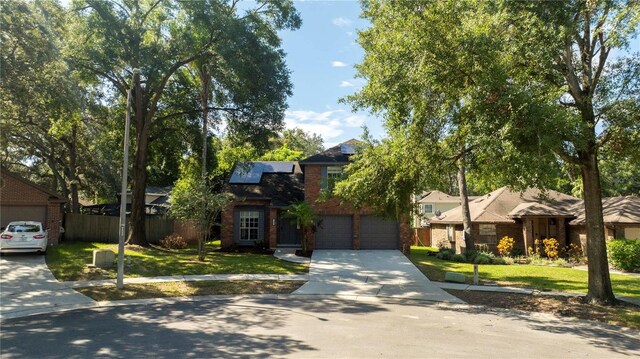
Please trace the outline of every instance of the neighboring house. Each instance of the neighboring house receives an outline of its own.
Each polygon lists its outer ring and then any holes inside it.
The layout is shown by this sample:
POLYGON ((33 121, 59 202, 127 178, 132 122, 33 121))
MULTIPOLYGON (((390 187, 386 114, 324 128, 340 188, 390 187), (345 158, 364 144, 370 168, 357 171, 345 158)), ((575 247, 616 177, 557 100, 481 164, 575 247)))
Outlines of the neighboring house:
POLYGON ((429 219, 437 216, 460 205, 460 196, 452 196, 437 190, 433 191, 425 192, 416 199, 417 211, 413 222, 415 227, 425 227, 429 226, 429 219))
MULTIPOLYGON (((170 208, 170 197, 172 189, 172 186, 161 187, 153 186, 148 186, 145 190, 145 211, 147 215, 163 215, 167 213, 170 208)), ((120 204, 116 202, 117 203, 108 203, 83 205, 81 210, 84 214, 114 216, 119 216, 120 212, 120 204)), ((127 190, 127 213, 130 213, 131 207, 131 190, 127 190)))
POLYGON ((236 198, 222 216, 222 247, 228 247, 234 244, 252 244, 257 241, 264 241, 272 248, 286 246, 300 247, 301 232, 291 220, 283 217, 287 208, 295 201, 304 200, 311 204, 319 219, 314 231, 310 230, 307 237, 309 249, 397 249, 408 250, 410 234, 408 224, 386 219, 376 216, 367 208, 357 210, 347 203, 343 203, 337 198, 332 197, 331 193, 336 182, 343 178, 343 167, 349 163, 357 141, 351 140, 298 162, 255 162, 247 164, 241 164, 236 167, 228 185, 228 191, 236 198))
MULTIPOLYGON (((568 235, 568 222, 575 218, 576 206, 582 202, 578 199, 559 192, 549 190, 544 193, 537 189, 530 188, 522 192, 513 191, 504 187, 469 202, 472 225, 472 236, 477 247, 482 247, 495 252, 498 241, 506 235, 515 239, 515 246, 521 253, 526 254, 528 248, 533 246, 534 241, 552 237, 557 239, 561 246, 566 246, 568 235)), ((430 220, 432 233, 432 243, 436 246, 452 247, 459 251, 465 247, 463 236, 462 214, 461 207, 456 207, 430 220)))
POLYGON ((15 174, 3 167, 1 168, 0 199, 0 219, 2 228, 6 227, 9 222, 21 220, 30 221, 38 221, 42 223, 44 227, 48 228, 48 239, 50 244, 57 244, 59 240, 63 209, 62 208, 63 204, 67 202, 63 197, 15 174))
MULTIPOLYGON (((603 220, 605 227, 605 239, 617 239, 621 238, 634 239, 640 239, 640 197, 636 196, 628 196, 624 197, 611 197, 602 199, 603 213, 603 220)), ((569 223, 571 231, 571 241, 576 244, 580 243, 585 249, 586 243, 586 225, 584 207, 582 204, 576 208, 576 218, 569 223)))

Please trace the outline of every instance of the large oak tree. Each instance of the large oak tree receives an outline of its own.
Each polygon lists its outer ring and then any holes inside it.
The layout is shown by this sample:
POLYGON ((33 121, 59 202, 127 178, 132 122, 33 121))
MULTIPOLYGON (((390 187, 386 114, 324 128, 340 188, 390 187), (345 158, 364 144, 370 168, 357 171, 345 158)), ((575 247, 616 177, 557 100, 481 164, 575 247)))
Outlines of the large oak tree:
POLYGON ((123 97, 132 89, 135 151, 132 174, 133 178, 130 243, 146 245, 144 226, 148 151, 151 131, 161 129, 165 120, 172 117, 163 97, 168 85, 180 69, 198 59, 214 59, 219 73, 212 72, 213 79, 220 78, 228 100, 228 128, 261 134, 281 124, 285 106, 285 99, 291 88, 277 31, 283 29, 295 29, 300 26, 300 19, 290 0, 267 0, 258 2, 252 7, 242 3, 243 9, 238 8, 238 1, 211 0, 189 1, 165 0, 123 0, 113 1, 91 0, 75 0, 71 8, 75 18, 73 36, 68 43, 68 53, 76 66, 92 76, 96 76, 113 88, 123 97), (141 74, 139 81, 131 81, 134 69, 139 69, 141 74))

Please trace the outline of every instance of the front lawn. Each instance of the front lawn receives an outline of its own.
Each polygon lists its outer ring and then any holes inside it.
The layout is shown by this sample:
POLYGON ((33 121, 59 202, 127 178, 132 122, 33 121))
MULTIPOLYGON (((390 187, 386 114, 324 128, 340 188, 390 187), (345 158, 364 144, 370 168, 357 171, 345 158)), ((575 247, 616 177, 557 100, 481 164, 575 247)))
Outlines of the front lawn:
MULTIPOLYGON (((588 276, 587 271, 569 268, 545 266, 515 264, 513 265, 479 265, 479 276, 481 281, 490 281, 504 286, 521 287, 535 289, 543 291, 556 291, 586 293, 588 276)), ((465 274, 467 278, 467 283, 471 284, 473 276, 473 264, 441 260, 429 255, 429 251, 423 247, 412 247, 409 257, 412 261, 430 280, 443 281, 445 272, 456 272, 465 274)), ((636 277, 611 273, 612 286, 615 294, 640 299, 640 280, 636 277)))
MULTIPOLYGON (((270 255, 251 253, 227 253, 212 249, 207 254, 205 262, 199 262, 195 251, 192 247, 182 250, 166 251, 150 248, 129 246, 125 252, 125 277, 144 277, 186 275, 219 274, 298 274, 307 273, 308 265, 294 263, 280 260, 270 255)), ((112 249, 117 255, 117 244, 111 244, 80 242, 69 242, 48 248, 46 258, 47 265, 58 280, 65 281, 108 279, 116 277, 116 267, 107 270, 97 269, 91 269, 86 266, 92 262, 92 254, 94 249, 112 249)))
POLYGON ((114 286, 104 286, 81 288, 75 289, 79 292, 97 301, 102 301, 175 297, 214 295, 268 294, 290 294, 306 282, 299 281, 200 281, 192 282, 178 281, 176 282, 153 283, 139 284, 125 284, 123 290, 114 290, 114 286))

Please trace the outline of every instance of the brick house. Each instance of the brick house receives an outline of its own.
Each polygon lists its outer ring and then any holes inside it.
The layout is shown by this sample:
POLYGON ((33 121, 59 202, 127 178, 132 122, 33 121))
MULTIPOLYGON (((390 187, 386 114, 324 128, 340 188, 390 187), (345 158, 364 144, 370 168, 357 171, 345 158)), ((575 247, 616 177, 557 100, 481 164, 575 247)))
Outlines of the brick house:
POLYGON ((63 197, 17 175, 9 171, 5 167, 1 167, 0 200, 0 218, 2 229, 11 221, 38 221, 42 223, 44 227, 49 229, 48 234, 48 240, 49 244, 58 244, 60 236, 60 230, 63 212, 62 208, 63 204, 67 202, 63 197))
MULTIPOLYGON (((522 192, 516 192, 504 187, 469 202, 472 225, 472 236, 477 247, 486 249, 497 253, 497 243, 502 237, 507 236, 514 238, 515 242, 514 248, 527 255, 528 247, 532 247, 535 240, 541 240, 545 238, 556 238, 561 246, 567 245, 569 236, 569 222, 576 217, 576 209, 581 203, 580 199, 558 192, 549 190, 544 193, 537 189, 530 188, 522 192)), ((461 252, 465 246, 463 235, 462 212, 459 206, 430 220, 432 233, 432 242, 434 246, 454 248, 457 252, 461 252)))
POLYGON ((311 204, 319 218, 314 230, 309 230, 307 248, 312 249, 400 249, 407 252, 409 248, 410 233, 407 221, 399 222, 375 216, 369 208, 357 209, 330 195, 335 182, 343 178, 343 167, 348 164, 357 140, 351 140, 298 162, 256 162, 240 164, 235 168, 227 186, 227 191, 233 195, 234 199, 222 216, 222 228, 221 243, 223 248, 235 245, 251 245, 257 241, 264 241, 270 248, 283 247, 299 247, 302 236, 299 230, 292 221, 283 216, 287 208, 296 201, 303 200, 311 204))
MULTIPOLYGON (((610 197, 602 199, 603 213, 603 220, 605 227, 605 237, 607 240, 624 238, 629 239, 640 239, 640 197, 636 196, 621 196, 619 197, 610 197)), ((576 208, 576 218, 569 222, 570 232, 570 242, 581 245, 586 254, 586 220, 583 204, 576 208)))

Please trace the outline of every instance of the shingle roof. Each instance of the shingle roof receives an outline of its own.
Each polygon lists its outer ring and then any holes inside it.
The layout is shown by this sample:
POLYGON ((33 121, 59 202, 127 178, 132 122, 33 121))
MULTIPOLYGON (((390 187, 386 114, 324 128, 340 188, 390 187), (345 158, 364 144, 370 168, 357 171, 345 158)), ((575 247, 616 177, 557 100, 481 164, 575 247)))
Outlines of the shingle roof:
MULTIPOLYGON (((571 196, 551 190, 544 192, 534 188, 530 188, 522 192, 517 192, 510 190, 505 186, 495 191, 469 202, 471 218, 472 222, 493 223, 514 223, 514 218, 525 216, 567 216, 571 217, 574 212, 573 208, 580 200, 571 196)), ((462 223, 462 214, 461 207, 459 206, 431 219, 431 223, 462 223)))
POLYGON ((274 207, 286 207, 293 203, 304 199, 304 179, 298 162, 294 163, 293 173, 263 173, 260 182, 256 184, 227 184, 226 191, 231 194, 237 199, 247 199, 270 200, 270 205, 274 207))
POLYGON ((355 139, 351 139, 338 145, 330 148, 320 153, 311 156, 299 162, 301 165, 312 164, 318 164, 349 163, 351 155, 343 154, 341 146, 343 144, 356 145, 361 142, 355 139))
POLYGON ((460 203, 460 200, 459 196, 452 196, 437 190, 424 193, 422 198, 417 202, 420 203, 460 203))
MULTIPOLYGON (((640 224, 640 197, 636 196, 627 196, 625 197, 611 197, 602 199, 603 211, 603 219, 605 224, 640 224)), ((570 225, 582 225, 586 223, 584 208, 582 201, 576 210, 576 218, 570 222, 570 225)))

